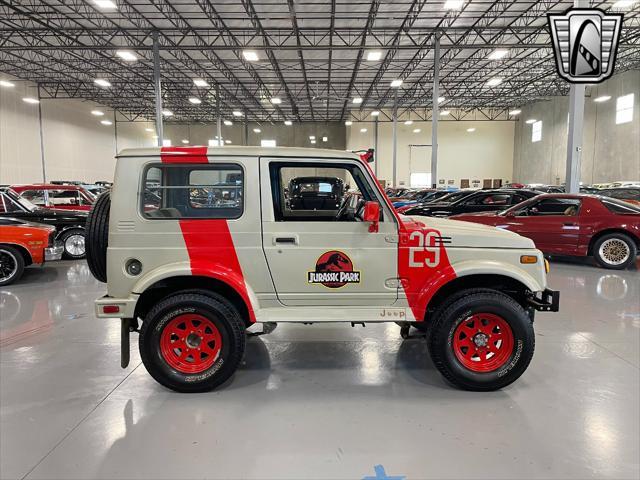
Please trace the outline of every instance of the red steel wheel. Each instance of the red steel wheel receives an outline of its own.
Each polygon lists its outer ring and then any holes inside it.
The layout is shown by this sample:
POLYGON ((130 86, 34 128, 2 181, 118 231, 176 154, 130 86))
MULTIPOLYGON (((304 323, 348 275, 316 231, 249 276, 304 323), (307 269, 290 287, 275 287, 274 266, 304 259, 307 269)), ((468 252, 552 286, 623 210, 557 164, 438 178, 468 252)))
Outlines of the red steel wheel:
POLYGON ((476 313, 462 321, 456 328, 454 332, 453 345, 455 356, 462 365, 473 372, 485 373, 495 371, 504 365, 510 358, 513 352, 515 342, 512 330, 508 323, 500 316, 490 313, 476 313))
POLYGON ((204 372, 213 365, 220 353, 222 346, 222 338, 218 329, 211 320, 202 315, 189 313, 179 315, 171 320, 163 329, 160 340, 160 345, 162 357, 170 367, 182 373, 193 374, 204 372))

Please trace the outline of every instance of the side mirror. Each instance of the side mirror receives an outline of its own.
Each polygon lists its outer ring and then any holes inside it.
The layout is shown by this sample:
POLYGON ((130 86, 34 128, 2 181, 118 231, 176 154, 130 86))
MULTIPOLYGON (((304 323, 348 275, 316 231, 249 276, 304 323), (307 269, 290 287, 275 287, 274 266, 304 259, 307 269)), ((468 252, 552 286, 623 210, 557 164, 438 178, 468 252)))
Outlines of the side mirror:
POLYGON ((378 202, 372 201, 367 201, 364 206, 363 221, 370 223, 369 232, 374 233, 378 232, 379 228, 380 206, 378 202))

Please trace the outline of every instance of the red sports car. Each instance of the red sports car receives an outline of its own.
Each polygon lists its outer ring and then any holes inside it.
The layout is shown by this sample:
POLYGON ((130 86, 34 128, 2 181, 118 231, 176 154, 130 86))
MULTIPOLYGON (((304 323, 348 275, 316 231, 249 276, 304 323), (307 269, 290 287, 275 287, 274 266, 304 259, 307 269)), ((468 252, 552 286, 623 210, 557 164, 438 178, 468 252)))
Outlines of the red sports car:
POLYGON ((41 207, 69 210, 89 211, 95 200, 95 196, 82 187, 74 185, 42 184, 34 184, 30 185, 17 185, 10 187, 20 196, 41 207))
POLYGON ((498 213, 461 214, 448 218, 494 226, 515 232, 533 240, 538 248, 547 254, 578 256, 593 256, 602 267, 613 269, 623 269, 635 262, 640 246, 640 207, 611 198, 582 194, 542 194, 498 213))

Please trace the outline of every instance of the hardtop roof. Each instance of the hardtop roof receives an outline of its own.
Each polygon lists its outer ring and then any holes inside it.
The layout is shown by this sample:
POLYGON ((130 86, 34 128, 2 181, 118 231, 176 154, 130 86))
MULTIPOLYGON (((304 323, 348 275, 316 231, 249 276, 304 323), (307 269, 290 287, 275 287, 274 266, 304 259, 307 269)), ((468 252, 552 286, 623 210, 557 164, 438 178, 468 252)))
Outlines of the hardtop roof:
POLYGON ((165 155, 173 155, 177 156, 184 155, 202 154, 202 149, 206 148, 206 152, 207 156, 247 156, 280 157, 296 157, 350 159, 360 159, 359 155, 349 151, 329 149, 289 147, 234 146, 214 147, 195 147, 168 147, 137 148, 125 149, 119 152, 117 158, 130 157, 145 157, 165 155))

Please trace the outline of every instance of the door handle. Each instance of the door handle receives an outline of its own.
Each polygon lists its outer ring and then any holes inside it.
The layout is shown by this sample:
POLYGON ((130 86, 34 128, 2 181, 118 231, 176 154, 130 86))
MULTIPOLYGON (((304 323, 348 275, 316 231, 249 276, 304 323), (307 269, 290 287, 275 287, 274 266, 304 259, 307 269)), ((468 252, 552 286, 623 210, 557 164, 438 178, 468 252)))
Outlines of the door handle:
POLYGON ((298 237, 296 236, 288 236, 284 237, 275 237, 274 240, 274 244, 281 244, 298 245, 298 237))
POLYGON ((567 222, 562 225, 567 226, 577 226, 577 224, 575 223, 569 222, 567 222))

